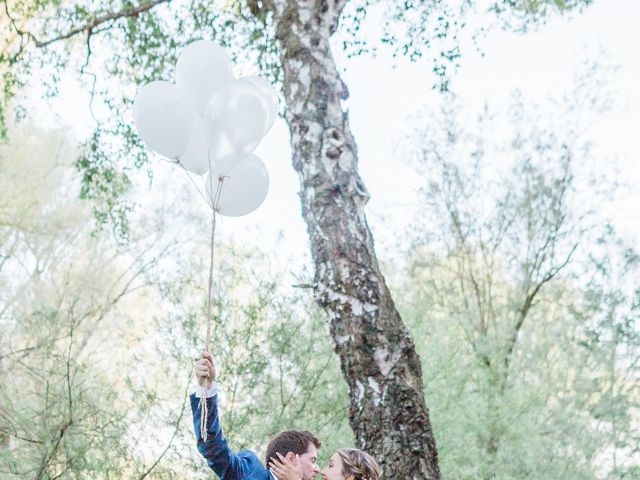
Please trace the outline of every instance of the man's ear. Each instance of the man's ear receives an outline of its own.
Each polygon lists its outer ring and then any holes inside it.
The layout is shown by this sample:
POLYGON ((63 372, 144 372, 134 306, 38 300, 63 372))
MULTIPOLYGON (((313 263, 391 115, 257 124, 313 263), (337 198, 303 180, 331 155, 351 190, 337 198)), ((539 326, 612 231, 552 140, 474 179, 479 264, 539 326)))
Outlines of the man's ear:
POLYGON ((288 452, 285 456, 286 459, 290 462, 295 464, 295 459, 296 461, 295 454, 292 452, 288 452))

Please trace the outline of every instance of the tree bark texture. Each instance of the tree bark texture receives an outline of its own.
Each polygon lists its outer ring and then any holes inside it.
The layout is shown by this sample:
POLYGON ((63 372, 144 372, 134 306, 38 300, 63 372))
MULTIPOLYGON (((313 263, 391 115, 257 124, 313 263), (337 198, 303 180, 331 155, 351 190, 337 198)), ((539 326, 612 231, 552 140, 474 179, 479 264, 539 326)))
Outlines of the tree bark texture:
POLYGON ((369 195, 359 175, 357 148, 340 101, 347 98, 348 92, 338 73, 330 48, 329 39, 336 29, 344 2, 276 0, 271 4, 281 54, 286 104, 285 117, 290 129, 294 167, 300 178, 302 213, 307 226, 315 269, 314 287, 316 299, 329 316, 331 334, 349 390, 350 407, 349 418, 358 446, 373 454, 381 464, 384 478, 440 479, 435 440, 424 398, 421 366, 413 341, 394 304, 375 255, 373 240, 364 211, 369 195))

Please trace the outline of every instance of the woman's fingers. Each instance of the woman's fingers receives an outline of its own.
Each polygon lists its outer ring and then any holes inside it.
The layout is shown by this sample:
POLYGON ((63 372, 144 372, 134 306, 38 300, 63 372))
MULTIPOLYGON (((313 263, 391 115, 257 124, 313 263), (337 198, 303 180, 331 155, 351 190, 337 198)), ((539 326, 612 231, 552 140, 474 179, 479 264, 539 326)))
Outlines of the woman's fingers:
POLYGON ((279 461, 280 460, 273 458, 275 457, 270 457, 271 462, 278 468, 280 468, 284 467, 284 464, 279 461))

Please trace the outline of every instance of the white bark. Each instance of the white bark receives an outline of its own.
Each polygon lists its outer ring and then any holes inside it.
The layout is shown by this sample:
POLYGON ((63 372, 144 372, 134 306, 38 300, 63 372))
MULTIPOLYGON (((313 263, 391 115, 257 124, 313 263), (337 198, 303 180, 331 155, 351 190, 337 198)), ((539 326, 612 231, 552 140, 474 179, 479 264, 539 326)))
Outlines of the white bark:
POLYGON ((315 292, 318 303, 327 311, 334 343, 350 393, 350 421, 359 446, 373 453, 382 465, 385 478, 439 479, 436 448, 424 399, 421 366, 411 338, 396 309, 378 264, 364 209, 369 195, 359 175, 357 147, 350 130, 347 113, 343 111, 340 101, 348 96, 347 88, 340 78, 329 47, 329 37, 335 30, 344 2, 280 0, 272 4, 281 54, 286 102, 285 116, 290 129, 294 168, 299 174, 303 215, 307 224, 315 267, 315 292))

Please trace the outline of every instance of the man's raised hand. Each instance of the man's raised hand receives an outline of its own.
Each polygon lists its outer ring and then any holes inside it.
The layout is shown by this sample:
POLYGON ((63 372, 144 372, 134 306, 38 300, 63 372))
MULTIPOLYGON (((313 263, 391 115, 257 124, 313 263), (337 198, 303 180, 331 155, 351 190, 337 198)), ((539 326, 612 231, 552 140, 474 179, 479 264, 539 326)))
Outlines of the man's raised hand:
POLYGON ((216 375, 215 366, 211 353, 207 352, 203 352, 200 359, 195 362, 195 373, 198 383, 207 389, 211 387, 216 375))

